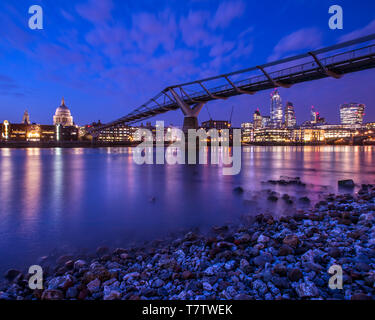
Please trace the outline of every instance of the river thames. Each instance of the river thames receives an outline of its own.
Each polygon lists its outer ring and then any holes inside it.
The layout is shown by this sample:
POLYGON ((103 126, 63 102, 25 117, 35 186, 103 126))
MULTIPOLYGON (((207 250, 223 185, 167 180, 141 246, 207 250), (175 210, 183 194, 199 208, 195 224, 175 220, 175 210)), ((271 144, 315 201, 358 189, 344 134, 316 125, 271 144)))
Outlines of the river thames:
POLYGON ((337 189, 337 181, 343 179, 353 179, 358 186, 363 183, 374 183, 375 173, 375 149, 371 147, 344 146, 276 147, 249 146, 242 149, 242 168, 240 174, 233 176, 222 176, 222 168, 217 165, 138 165, 132 160, 132 148, 64 149, 0 149, 0 272, 11 267, 25 268, 37 262, 38 258, 55 250, 72 251, 95 248, 100 245, 123 246, 130 242, 153 239, 170 233, 196 227, 203 229, 227 223, 236 223, 242 216, 264 213, 279 215, 292 214, 301 207, 310 205, 297 200, 305 196, 310 197, 312 206, 323 194, 349 191, 337 189), (286 186, 264 183, 271 179, 277 180, 281 177, 299 177, 306 186, 290 185, 286 186), (292 197, 293 205, 281 200, 274 202, 267 200, 269 189, 282 195, 286 193, 292 197), (237 194, 232 190, 239 185, 244 189, 244 194, 237 194))

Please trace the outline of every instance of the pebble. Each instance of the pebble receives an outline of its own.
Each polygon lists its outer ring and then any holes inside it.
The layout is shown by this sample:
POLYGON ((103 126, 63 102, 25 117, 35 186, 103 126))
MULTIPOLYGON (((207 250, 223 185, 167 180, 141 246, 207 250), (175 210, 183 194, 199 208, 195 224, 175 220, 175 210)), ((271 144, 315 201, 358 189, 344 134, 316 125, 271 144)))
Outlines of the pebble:
POLYGON ((72 287, 68 288, 68 289, 66 293, 66 298, 76 298, 78 294, 78 291, 76 287, 72 287))
POLYGON ((299 243, 299 240, 297 236, 293 234, 291 235, 287 235, 283 240, 283 242, 284 244, 289 246, 295 249, 299 243))
POLYGON ((301 270, 297 268, 292 268, 294 269, 289 270, 288 275, 289 280, 293 282, 296 282, 303 278, 303 274, 301 270))
POLYGON ((83 260, 78 260, 74 262, 74 269, 77 270, 78 270, 86 266, 87 264, 87 262, 83 260))
POLYGON ((297 293, 300 298, 313 297, 315 297, 319 295, 319 291, 318 289, 313 282, 309 281, 307 281, 296 285, 296 287, 295 288, 297 293))
POLYGON ((203 282, 202 286, 203 284, 203 289, 207 291, 211 291, 212 290, 212 286, 207 282, 203 282))
POLYGON ((92 281, 87 284, 87 289, 92 293, 99 291, 100 289, 101 282, 100 281, 97 277, 96 279, 92 281))
MULTIPOLYGON (((315 206, 301 210, 295 216, 284 216, 279 219, 261 214, 248 222, 212 228, 210 235, 195 231, 185 232, 169 238, 126 248, 118 248, 112 251, 107 247, 98 247, 96 253, 74 260, 72 255, 44 257, 43 262, 56 261, 56 265, 49 269, 44 278, 45 289, 31 292, 21 270, 9 269, 4 276, 6 280, 1 287, 0 300, 55 300, 66 299, 93 300, 188 299, 203 300, 216 299, 257 300, 304 299, 343 299, 360 300, 375 299, 375 212, 375 186, 365 185, 356 194, 325 194, 315 206), (330 290, 327 283, 332 275, 327 272, 333 264, 342 266, 343 272, 343 290, 330 290)), ((272 190, 269 195, 279 197, 272 190)), ((283 196, 284 201, 291 197, 283 196)))
POLYGON ((121 293, 119 291, 113 290, 111 291, 106 295, 105 295, 103 299, 106 300, 119 300, 121 297, 121 293))
POLYGON ((48 289, 44 291, 41 297, 42 300, 60 300, 64 298, 62 291, 58 290, 50 289, 48 289))

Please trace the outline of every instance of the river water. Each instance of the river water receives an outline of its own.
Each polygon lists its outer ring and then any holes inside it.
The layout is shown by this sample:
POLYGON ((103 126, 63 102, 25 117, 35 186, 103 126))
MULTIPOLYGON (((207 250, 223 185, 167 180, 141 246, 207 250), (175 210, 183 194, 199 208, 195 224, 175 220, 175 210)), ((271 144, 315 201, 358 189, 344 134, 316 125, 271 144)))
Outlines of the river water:
POLYGON ((350 146, 291 147, 272 147, 250 146, 242 148, 242 168, 240 174, 233 176, 224 176, 220 165, 138 165, 132 160, 132 148, 64 149, 0 149, 0 272, 11 267, 23 268, 36 263, 38 258, 56 249, 76 250, 86 248, 90 250, 104 244, 114 247, 123 246, 132 241, 148 240, 174 232, 196 227, 203 229, 227 223, 236 223, 242 216, 263 213, 280 215, 293 213, 297 209, 308 205, 297 200, 306 195, 315 203, 325 192, 344 192, 336 187, 339 179, 352 179, 358 184, 375 182, 375 148, 350 146), (300 177, 307 187, 272 185, 264 182, 271 179, 278 180, 281 176, 300 177), (292 205, 280 199, 276 202, 267 201, 268 189, 282 194, 287 193, 296 199, 292 205), (232 189, 241 185, 245 192, 237 195, 232 189))

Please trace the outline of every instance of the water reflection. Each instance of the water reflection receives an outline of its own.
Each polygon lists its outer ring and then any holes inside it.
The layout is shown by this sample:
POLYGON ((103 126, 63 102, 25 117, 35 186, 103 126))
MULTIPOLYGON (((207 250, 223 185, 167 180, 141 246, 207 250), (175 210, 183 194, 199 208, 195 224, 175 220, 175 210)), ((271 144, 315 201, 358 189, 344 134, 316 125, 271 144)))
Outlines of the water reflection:
MULTIPOLYGON (((203 228, 236 220, 243 214, 256 214, 262 212, 273 214, 288 214, 299 207, 298 198, 307 194, 312 200, 318 200, 322 192, 341 192, 337 188, 337 179, 353 179, 358 183, 374 183, 375 171, 373 167, 374 147, 339 147, 335 146, 301 147, 271 147, 249 146, 242 149, 242 169, 239 175, 223 176, 223 162, 216 165, 211 164, 211 150, 207 148, 198 150, 197 155, 207 156, 207 165, 136 165, 132 159, 133 148, 75 149, 0 149, 0 257, 0 271, 10 266, 34 263, 36 258, 47 253, 54 248, 66 246, 73 248, 94 247, 105 241, 110 245, 120 245, 132 240, 157 237, 168 232, 194 226, 203 228), (279 179, 280 176, 299 177, 308 185, 304 188, 289 186, 269 185, 266 181, 279 179), (282 194, 287 193, 297 200, 292 206, 280 201, 271 204, 267 199, 269 190, 282 194), (240 196, 233 193, 233 188, 242 185, 246 192, 240 196)), ((220 155, 233 153, 231 149, 218 149, 220 155)))
POLYGON ((21 180, 22 187, 20 187, 20 197, 22 205, 20 212, 20 220, 23 221, 22 227, 22 231, 26 233, 33 231, 35 224, 38 220, 38 216, 40 213, 41 200, 42 180, 42 166, 40 149, 36 148, 30 148, 26 150, 26 156, 24 164, 23 173, 21 180))

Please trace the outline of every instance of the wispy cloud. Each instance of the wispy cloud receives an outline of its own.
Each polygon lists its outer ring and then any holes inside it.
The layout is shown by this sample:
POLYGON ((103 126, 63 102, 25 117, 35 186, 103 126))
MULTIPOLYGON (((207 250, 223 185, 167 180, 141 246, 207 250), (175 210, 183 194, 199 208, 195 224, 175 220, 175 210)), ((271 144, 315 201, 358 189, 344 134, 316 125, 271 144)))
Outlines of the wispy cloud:
POLYGON ((74 20, 74 19, 73 15, 68 12, 67 11, 62 9, 63 10, 60 10, 61 15, 67 20, 71 22, 75 21, 74 20))
POLYGON ((112 15, 112 10, 114 6, 112 0, 89 0, 88 2, 83 4, 79 4, 76 6, 76 10, 80 16, 89 21, 93 23, 103 23, 111 19, 112 15))
POLYGON ((181 17, 179 24, 180 31, 182 34, 182 38, 186 45, 193 47, 208 46, 213 45, 218 37, 210 32, 207 27, 207 22, 210 18, 210 13, 206 11, 190 11, 187 16, 181 17))
POLYGON ((242 1, 225 1, 220 4, 210 25, 213 28, 225 28, 229 26, 232 22, 235 19, 242 16, 244 14, 245 8, 245 3, 242 1))
POLYGON ((322 37, 321 33, 318 29, 314 28, 305 28, 294 32, 282 38, 274 48, 272 55, 267 59, 270 61, 276 60, 285 54, 295 52, 299 50, 308 49, 313 49, 321 45, 321 41, 322 37))
POLYGON ((363 28, 356 30, 345 35, 340 38, 340 42, 348 41, 350 40, 364 36, 375 33, 375 20, 374 20, 371 22, 363 28))
MULTIPOLYGON (((13 42, 17 39, 19 49, 38 69, 37 76, 41 82, 46 81, 66 90, 79 88, 82 93, 94 93, 99 96, 109 96, 126 101, 131 105, 141 102, 168 85, 178 82, 183 82, 198 78, 208 73, 215 74, 238 66, 239 61, 251 54, 253 46, 251 40, 253 28, 248 26, 234 36, 225 29, 233 23, 244 14, 245 2, 239 0, 219 2, 218 7, 211 9, 204 6, 199 8, 192 6, 181 12, 168 5, 162 6, 157 10, 140 8, 129 11, 121 11, 125 14, 124 19, 117 19, 116 15, 123 5, 113 0, 82 0, 73 6, 71 10, 66 7, 57 8, 55 14, 65 22, 51 33, 49 28, 46 33, 25 31, 12 23, 11 29, 0 41, 13 42), (33 37, 38 38, 30 47, 33 37)), ((11 90, 12 83, 0 83, 2 90, 11 90)), ((16 48, 16 44, 11 43, 11 47, 16 48)))
POLYGON ((155 51, 160 44, 167 51, 174 49, 177 35, 177 25, 175 15, 168 9, 155 14, 144 12, 132 15, 132 28, 130 32, 133 41, 143 50, 151 53, 155 51))
POLYGON ((15 81, 15 80, 10 77, 9 76, 0 74, 0 95, 8 95, 19 96, 23 96, 24 94, 20 92, 20 88, 15 81))

